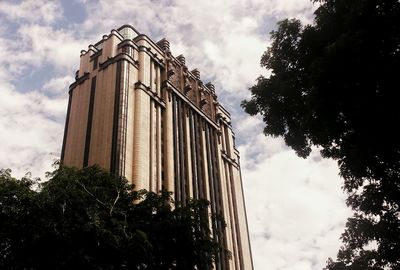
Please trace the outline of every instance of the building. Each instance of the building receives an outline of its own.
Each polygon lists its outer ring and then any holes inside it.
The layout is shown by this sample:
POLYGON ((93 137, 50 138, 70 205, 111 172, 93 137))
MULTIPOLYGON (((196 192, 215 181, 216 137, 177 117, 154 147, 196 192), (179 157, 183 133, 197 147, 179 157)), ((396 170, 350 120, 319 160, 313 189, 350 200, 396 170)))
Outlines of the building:
POLYGON ((224 218, 227 225, 225 231, 219 221, 212 225, 214 234, 232 253, 232 258, 221 255, 216 264, 216 269, 253 270, 239 162, 239 154, 234 145, 234 134, 231 127, 229 114, 218 102, 214 87, 211 83, 203 84, 200 78, 200 72, 196 69, 189 71, 186 65, 184 56, 175 57, 171 54, 168 41, 164 39, 156 43, 146 36, 136 31, 132 26, 125 25, 117 30, 113 30, 94 45, 90 45, 87 51, 81 50, 79 69, 76 74, 75 82, 70 85, 68 107, 61 158, 65 165, 79 167, 97 164, 118 175, 124 176, 139 189, 145 189, 156 192, 164 188, 174 192, 175 200, 183 203, 190 198, 205 198, 211 202, 211 212, 221 214, 224 218))

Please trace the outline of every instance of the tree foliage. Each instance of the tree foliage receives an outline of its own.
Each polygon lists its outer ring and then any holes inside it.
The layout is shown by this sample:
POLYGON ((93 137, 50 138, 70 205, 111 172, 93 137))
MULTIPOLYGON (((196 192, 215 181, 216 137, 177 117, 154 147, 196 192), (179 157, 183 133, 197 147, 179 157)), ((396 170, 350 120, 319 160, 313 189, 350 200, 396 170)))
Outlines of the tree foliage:
POLYGON ((355 212, 354 216, 348 220, 342 239, 344 244, 338 254, 337 263, 330 259, 327 269, 398 269, 400 265, 400 215, 399 211, 400 199, 400 131, 396 126, 400 121, 400 111, 397 106, 400 68, 400 2, 396 0, 319 0, 319 6, 315 12, 315 22, 311 25, 302 25, 300 21, 295 19, 287 19, 278 23, 278 29, 271 33, 272 44, 262 56, 261 65, 272 72, 269 77, 259 77, 256 85, 250 88, 252 94, 251 99, 242 102, 242 106, 250 115, 261 114, 266 125, 263 133, 272 136, 282 136, 287 144, 294 149, 299 156, 306 157, 310 154, 312 145, 319 147, 323 156, 337 160, 341 175, 344 179, 344 189, 349 195, 347 203, 355 212))
POLYGON ((191 201, 185 206, 176 205, 172 200, 169 192, 154 193, 143 191, 134 191, 125 179, 115 177, 97 167, 89 167, 79 170, 65 167, 61 167, 51 174, 51 179, 42 184, 27 177, 17 180, 12 177, 9 170, 1 170, 0 175, 0 269, 182 269, 210 269, 214 259, 222 250, 220 245, 213 240, 209 228, 208 201, 191 201))

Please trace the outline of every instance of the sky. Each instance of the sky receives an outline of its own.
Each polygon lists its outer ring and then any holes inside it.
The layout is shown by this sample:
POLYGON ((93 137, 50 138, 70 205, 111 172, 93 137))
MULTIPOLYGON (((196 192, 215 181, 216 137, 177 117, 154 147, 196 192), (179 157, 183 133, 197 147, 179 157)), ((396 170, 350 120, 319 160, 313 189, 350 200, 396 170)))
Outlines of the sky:
POLYGON ((262 118, 246 115, 240 107, 240 101, 250 97, 249 88, 260 74, 269 75, 260 66, 260 58, 270 43, 269 34, 281 19, 298 17, 303 23, 312 23, 316 6, 307 0, 214 0, 210 1, 170 0, 159 1, 141 0, 67 0, 63 1, 35 0, 14 1, 0 0, 0 168, 11 168, 15 177, 20 177, 29 171, 36 177, 44 178, 45 172, 51 170, 51 164, 60 157, 69 86, 74 80, 74 73, 78 69, 80 51, 100 40, 102 36, 125 24, 133 25, 138 31, 157 41, 165 37, 170 41, 172 55, 184 54, 189 70, 200 69, 202 82, 213 81, 220 103, 232 114, 232 123, 236 136, 236 143, 241 155, 241 165, 254 265, 256 270, 305 270, 322 269, 328 257, 335 257, 340 245, 339 238, 351 213, 346 207, 336 161, 322 159, 316 148, 307 159, 302 159, 286 146, 282 139, 266 137, 262 134, 263 125, 262 118))

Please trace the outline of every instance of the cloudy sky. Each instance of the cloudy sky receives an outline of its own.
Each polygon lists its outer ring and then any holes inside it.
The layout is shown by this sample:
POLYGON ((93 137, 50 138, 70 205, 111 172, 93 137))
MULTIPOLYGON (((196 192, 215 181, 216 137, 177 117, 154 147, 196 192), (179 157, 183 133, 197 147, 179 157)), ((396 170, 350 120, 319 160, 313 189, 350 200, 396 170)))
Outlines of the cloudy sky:
POLYGON ((189 69, 199 68, 203 82, 212 81, 216 86, 220 102, 231 112, 238 147, 241 153, 241 162, 254 264, 256 270, 301 269, 322 269, 328 257, 335 257, 340 244, 339 238, 350 212, 345 205, 336 163, 329 160, 323 160, 315 150, 307 160, 297 157, 292 150, 287 148, 281 139, 266 138, 262 133, 263 122, 258 118, 247 116, 239 106, 241 100, 250 96, 248 89, 259 75, 268 73, 259 67, 260 58, 269 43, 269 32, 276 27, 276 22, 288 17, 296 17, 307 23, 312 22, 314 6, 307 0, 217 0, 207 1, 171 0, 160 1, 138 0, 74 0, 56 1, 36 0, 16 1, 0 0, 0 168, 12 168, 14 176, 20 177, 29 170, 35 176, 43 177, 60 154, 67 103, 67 92, 78 66, 80 50, 100 40, 102 36, 124 24, 130 24, 156 41, 166 37, 170 42, 173 55, 184 54, 189 69))

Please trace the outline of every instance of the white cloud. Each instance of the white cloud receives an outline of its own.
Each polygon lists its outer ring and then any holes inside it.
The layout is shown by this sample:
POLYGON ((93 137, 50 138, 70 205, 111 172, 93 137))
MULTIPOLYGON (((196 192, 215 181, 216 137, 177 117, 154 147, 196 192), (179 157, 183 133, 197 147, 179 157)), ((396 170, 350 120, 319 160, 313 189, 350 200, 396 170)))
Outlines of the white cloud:
POLYGON ((18 4, 7 2, 0 2, 0 14, 6 14, 1 20, 4 27, 0 28, 2 35, 0 39, 0 56, 3 60, 0 64, 0 139, 3 143, 0 149, 0 168, 11 168, 18 178, 30 170, 34 176, 43 176, 45 171, 50 170, 52 162, 59 157, 64 123, 67 98, 67 92, 66 81, 73 78, 64 73, 71 74, 77 67, 81 45, 74 37, 72 32, 61 30, 56 30, 52 27, 41 24, 54 22, 57 16, 63 14, 57 1, 23 1, 18 4), (32 80, 44 80, 34 72, 44 73, 56 70, 65 74, 61 77, 52 79, 47 82, 34 82, 35 85, 44 85, 43 89, 29 85, 28 78, 32 80), (7 24, 11 22, 13 27, 7 24), (16 84, 23 88, 17 88, 16 84))
MULTIPOLYGON (((28 60, 20 61, 21 57, 20 52, 13 47, 8 40, 0 39, 0 47, 5 49, 0 51, 0 55, 4 56, 11 55, 18 56, 17 59, 10 59, 10 62, 4 61, 0 64, 0 141, 4 142, 0 150, 0 168, 12 168, 15 176, 19 177, 23 175, 28 171, 32 172, 34 176, 43 176, 45 171, 50 170, 50 166, 55 158, 58 158, 59 154, 61 136, 66 105, 65 95, 57 98, 50 98, 36 90, 30 89, 23 89, 25 93, 19 92, 13 84, 17 79, 23 78, 22 71, 28 69, 27 64, 28 60)), ((31 52, 26 51, 25 54, 30 59, 31 52)))
POLYGON ((272 270, 279 269, 286 270, 299 269, 306 270, 322 269, 328 257, 335 257, 340 245, 339 237, 343 231, 346 219, 350 214, 350 210, 346 208, 344 195, 341 189, 342 181, 338 175, 338 168, 335 161, 322 159, 316 148, 308 159, 299 158, 294 152, 286 146, 282 138, 265 137, 262 133, 263 123, 259 117, 242 116, 237 124, 238 128, 238 136, 247 136, 238 147, 241 155, 241 166, 246 199, 249 225, 255 269, 272 270))
POLYGON ((62 9, 60 5, 59 1, 35 0, 24 0, 19 3, 16 3, 12 1, 4 1, 0 2, 0 13, 4 14, 7 18, 15 22, 23 21, 32 22, 48 23, 52 23, 62 16, 62 9))
POLYGON ((64 94, 68 91, 69 87, 69 86, 74 80, 73 76, 69 75, 65 75, 67 76, 64 76, 53 78, 46 82, 43 86, 42 91, 49 94, 54 95, 64 94))
POLYGON ((7 72, 7 76, 20 80, 22 75, 25 78, 35 72, 45 67, 58 72, 64 76, 72 74, 79 68, 79 51, 87 46, 88 41, 75 38, 73 32, 62 30, 56 30, 49 26, 43 26, 36 24, 21 24, 12 37, 8 39, 4 38, 0 38, 0 56, 3 60, 0 64, 7 72))
POLYGON ((78 68, 80 50, 84 48, 86 40, 80 40, 75 37, 74 34, 66 30, 55 30, 54 28, 47 26, 43 26, 35 24, 24 25, 19 28, 18 33, 22 40, 22 46, 23 50, 15 56, 20 62, 32 65, 40 66, 46 63, 53 65, 56 69, 67 71, 67 70, 71 71, 78 68))
POLYGON ((0 141, 5 142, 1 147, 0 156, 0 168, 10 168, 14 171, 14 175, 18 177, 24 175, 27 171, 31 171, 34 176, 43 176, 45 171, 50 170, 50 166, 55 159, 59 158, 62 137, 63 125, 62 123, 65 112, 65 104, 66 100, 61 98, 55 99, 50 99, 35 91, 24 94, 19 93, 11 88, 6 82, 0 82, 0 127, 0 141))
MULTIPOLYGON (((269 157, 257 161, 255 166, 246 163, 253 163, 251 159, 242 158, 242 168, 246 199, 248 208, 248 217, 251 235, 255 269, 322 269, 328 257, 335 257, 340 244, 339 239, 340 235, 343 231, 345 221, 350 213, 345 206, 344 197, 341 192, 337 166, 335 162, 327 160, 316 162, 311 159, 306 160, 298 158, 291 150, 282 150, 269 157)), ((250 144, 240 146, 239 149, 242 153, 251 148, 250 144)), ((313 152, 314 160, 320 154, 313 152)), ((259 151, 269 151, 265 148, 259 151)))

